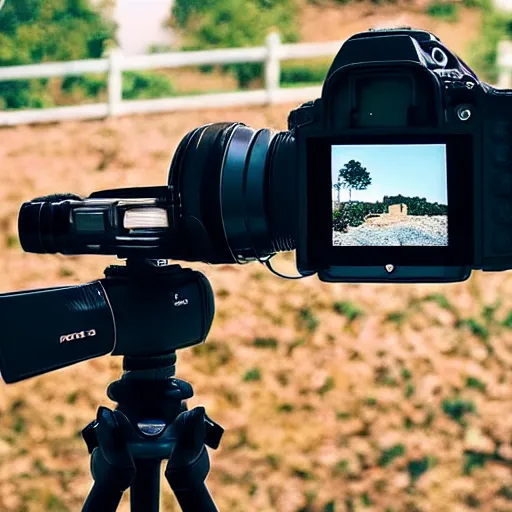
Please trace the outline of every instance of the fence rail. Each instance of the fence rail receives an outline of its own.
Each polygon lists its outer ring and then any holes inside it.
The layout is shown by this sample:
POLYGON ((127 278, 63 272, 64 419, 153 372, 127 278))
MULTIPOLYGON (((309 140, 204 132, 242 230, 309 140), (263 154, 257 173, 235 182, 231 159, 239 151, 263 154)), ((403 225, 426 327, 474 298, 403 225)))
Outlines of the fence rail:
MULTIPOLYGON (((320 95, 321 87, 280 88, 281 64, 282 60, 334 56, 344 42, 281 44, 280 35, 274 32, 268 35, 265 46, 248 48, 236 48, 186 52, 176 52, 126 57, 118 50, 112 50, 106 58, 18 66, 0 67, 0 81, 70 76, 88 73, 107 73, 107 102, 91 104, 40 109, 0 111, 0 126, 80 119, 89 119, 140 113, 150 113, 236 106, 253 106, 280 103, 298 102, 316 98, 320 95), (144 100, 122 100, 122 75, 124 71, 146 70, 160 68, 175 68, 189 66, 264 62, 264 90, 244 91, 144 100)), ((499 70, 498 87, 512 88, 512 41, 502 41, 498 46, 497 66, 499 70)))
POLYGON ((290 59, 335 56, 343 42, 281 44, 280 35, 274 32, 268 35, 265 46, 248 48, 221 49, 204 51, 176 52, 126 57, 118 50, 112 50, 107 58, 18 66, 0 67, 0 81, 70 76, 88 73, 107 73, 107 102, 74 106, 6 111, 0 111, 0 126, 59 121, 77 119, 88 119, 139 113, 145 113, 239 106, 260 105, 301 101, 312 99, 320 95, 321 87, 280 88, 281 61, 290 59), (211 65, 264 62, 264 89, 252 91, 244 91, 144 100, 122 100, 122 72, 127 71, 144 70, 160 68, 174 68, 197 65, 211 65))

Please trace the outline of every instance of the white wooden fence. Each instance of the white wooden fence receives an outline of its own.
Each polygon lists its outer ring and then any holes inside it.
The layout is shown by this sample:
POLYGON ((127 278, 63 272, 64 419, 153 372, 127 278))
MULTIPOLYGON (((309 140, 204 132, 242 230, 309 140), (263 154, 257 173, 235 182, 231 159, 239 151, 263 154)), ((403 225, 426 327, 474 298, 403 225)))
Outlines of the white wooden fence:
POLYGON ((282 89, 280 85, 280 61, 288 59, 303 59, 335 55, 343 42, 281 44, 280 35, 274 32, 267 37, 266 46, 258 47, 186 52, 177 52, 125 57, 117 50, 112 51, 107 58, 6 67, 0 67, 0 81, 76 75, 87 73, 108 73, 108 102, 100 103, 52 108, 9 111, 0 111, 0 126, 33 123, 40 123, 76 119, 100 118, 138 113, 147 113, 196 109, 298 102, 317 98, 320 94, 320 86, 282 89), (122 100, 122 72, 126 71, 191 66, 242 63, 253 63, 264 62, 264 89, 259 90, 221 93, 143 100, 122 100))
MULTIPOLYGON (((344 42, 281 44, 279 34, 273 32, 267 38, 265 46, 259 47, 186 52, 177 52, 125 57, 117 50, 112 51, 107 58, 6 67, 0 67, 0 81, 79 75, 87 73, 108 73, 108 102, 42 109, 0 111, 0 126, 69 120, 99 118, 131 114, 241 106, 259 105, 305 101, 319 97, 322 87, 280 88, 280 62, 284 60, 334 56, 344 42), (127 71, 190 66, 247 63, 264 62, 264 89, 256 90, 143 100, 122 100, 122 72, 127 71)), ((512 41, 502 41, 498 46, 497 64, 499 69, 498 88, 512 88, 512 41)))

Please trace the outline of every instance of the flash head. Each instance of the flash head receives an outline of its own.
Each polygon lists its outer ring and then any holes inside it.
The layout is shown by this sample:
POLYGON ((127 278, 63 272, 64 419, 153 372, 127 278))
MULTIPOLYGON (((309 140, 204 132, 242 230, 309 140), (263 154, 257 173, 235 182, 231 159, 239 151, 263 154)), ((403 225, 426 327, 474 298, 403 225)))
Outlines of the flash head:
POLYGON ((96 192, 85 199, 75 195, 68 194, 54 195, 37 198, 22 205, 18 219, 20 242, 25 251, 35 253, 92 254, 116 254, 120 257, 126 257, 135 251, 146 257, 159 257, 167 250, 172 231, 168 187, 147 187, 143 188, 96 192))

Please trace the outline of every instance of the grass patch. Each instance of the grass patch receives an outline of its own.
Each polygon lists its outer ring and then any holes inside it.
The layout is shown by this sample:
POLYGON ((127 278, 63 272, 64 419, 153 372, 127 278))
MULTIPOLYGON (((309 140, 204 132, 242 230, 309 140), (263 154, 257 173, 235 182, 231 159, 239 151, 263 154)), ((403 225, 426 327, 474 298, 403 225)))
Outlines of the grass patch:
POLYGON ((77 400, 80 392, 76 391, 71 393, 67 396, 66 402, 67 400, 67 403, 72 405, 76 403, 77 400))
POLYGON ((378 465, 382 467, 386 467, 397 458, 403 456, 406 452, 405 448, 403 444, 396 444, 390 448, 382 451, 378 461, 378 465))
POLYGON ((336 464, 333 469, 333 474, 336 475, 340 475, 348 473, 350 465, 348 460, 344 459, 340 459, 336 464))
POLYGON ((243 381, 246 382, 257 381, 261 380, 261 372, 259 368, 252 368, 245 373, 243 377, 243 381))
POLYGON ((304 345, 306 342, 305 338, 298 338, 292 342, 288 347, 287 351, 287 355, 290 356, 294 350, 300 346, 304 345))
POLYGON ((453 307, 448 300, 444 294, 432 294, 427 296, 424 300, 427 301, 434 302, 437 304, 442 308, 451 311, 453 311, 453 307))
POLYGON ((452 399, 447 399, 442 402, 442 409, 445 414, 455 421, 462 425, 465 425, 465 415, 470 414, 476 413, 476 407, 474 403, 470 400, 466 400, 458 398, 452 399))
POLYGON ((495 321, 495 316, 496 312, 499 308, 501 305, 501 301, 498 300, 493 304, 485 306, 482 311, 482 316, 487 323, 491 323, 495 321))
POLYGON ((336 419, 339 420, 347 420, 351 418, 351 416, 349 412, 343 411, 336 411, 336 419))
POLYGON ((503 326, 507 328, 512 328, 512 311, 510 311, 505 319, 502 323, 503 326))
POLYGON ((401 375, 404 380, 408 380, 411 379, 412 375, 408 368, 404 367, 401 370, 401 375))
POLYGON ((49 511, 50 512, 69 512, 69 509, 64 503, 61 499, 53 494, 50 494, 46 500, 46 505, 45 510, 49 511))
POLYGON ((405 320, 406 320, 407 316, 405 312, 401 311, 393 311, 395 312, 391 312, 386 315, 385 320, 387 322, 395 323, 397 325, 402 325, 405 320))
POLYGON ((361 502, 364 507, 371 507, 374 503, 368 493, 369 492, 364 492, 361 496, 361 502))
POLYGON ((271 467, 271 468, 275 470, 279 468, 281 460, 280 456, 276 454, 269 454, 265 457, 267 462, 271 467))
POLYGON ((47 475, 51 472, 50 471, 43 461, 40 459, 36 459, 33 464, 33 466, 34 470, 38 472, 41 475, 47 475))
POLYGON ((278 343, 276 339, 274 338, 262 338, 258 337, 254 339, 253 345, 256 347, 260 348, 264 348, 277 349, 278 343))
POLYGON ((318 393, 322 396, 333 389, 334 389, 335 385, 335 381, 332 377, 328 377, 322 386, 318 389, 318 393))
POLYGON ((14 423, 13 428, 14 432, 18 434, 24 433, 26 431, 27 423, 26 419, 25 418, 21 416, 17 416, 14 423))
POLYGON ((74 275, 74 271, 70 268, 64 266, 59 268, 59 275, 62 277, 70 277, 74 275))
POLYGON ((299 468, 292 468, 292 474, 297 477, 303 480, 307 480, 309 481, 314 480, 314 476, 312 472, 299 468))
POLYGON ((500 496, 504 497, 507 501, 512 501, 512 485, 505 485, 500 488, 497 494, 500 496))
POLYGON ((486 341, 489 336, 489 330, 477 320, 473 318, 468 318, 470 319, 461 320, 457 322, 456 327, 461 328, 466 327, 470 330, 472 334, 486 341))
POLYGON ((289 403, 283 403, 278 406, 277 409, 278 412, 287 412, 285 413, 293 412, 295 408, 293 404, 289 403))
POLYGON ((404 390, 404 396, 407 398, 409 398, 413 396, 415 392, 415 386, 411 383, 407 383, 404 390))
POLYGON ((429 469, 434 466, 436 462, 435 458, 431 457, 422 457, 424 458, 410 460, 407 465, 407 469, 410 479, 411 485, 414 485, 425 472, 429 469))
POLYGON ((6 244, 8 248, 16 248, 20 247, 20 245, 18 237, 16 235, 9 234, 6 238, 6 244))
POLYGON ((483 468, 488 460, 492 459, 492 455, 485 454, 476 452, 465 452, 464 455, 463 473, 470 476, 474 469, 479 468, 483 468))
POLYGON ((362 310, 353 303, 349 301, 336 301, 333 305, 334 311, 340 315, 346 317, 349 322, 352 322, 364 314, 362 310))
POLYGON ((228 345, 214 340, 209 341, 209 342, 194 346, 192 350, 194 355, 198 356, 200 360, 206 362, 209 368, 209 371, 214 371, 226 364, 232 359, 232 352, 228 345))
POLYGON ((319 321, 313 312, 310 307, 304 307, 299 310, 299 322, 302 327, 307 329, 311 333, 317 329, 319 325, 319 321))
POLYGON ((466 387, 471 389, 475 389, 479 391, 484 392, 486 391, 486 384, 477 378, 475 377, 470 377, 472 376, 466 378, 466 387))

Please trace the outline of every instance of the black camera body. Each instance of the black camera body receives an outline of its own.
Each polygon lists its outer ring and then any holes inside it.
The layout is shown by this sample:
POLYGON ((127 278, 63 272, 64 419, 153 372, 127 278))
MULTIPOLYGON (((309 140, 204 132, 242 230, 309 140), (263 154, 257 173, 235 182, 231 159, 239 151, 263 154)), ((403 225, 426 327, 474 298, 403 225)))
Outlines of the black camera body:
POLYGON ((450 282, 466 280, 473 269, 496 271, 512 268, 512 91, 500 91, 480 81, 474 72, 428 31, 405 29, 372 30, 354 35, 343 44, 326 77, 320 99, 306 103, 290 113, 287 131, 275 133, 268 129, 254 129, 241 123, 215 123, 193 129, 182 139, 171 162, 167 186, 99 191, 84 199, 68 195, 50 196, 25 203, 20 210, 19 230, 22 247, 29 252, 44 252, 114 254, 122 258, 164 258, 217 264, 266 262, 280 251, 296 250, 298 271, 304 276, 317 273, 321 280, 331 282, 450 282))
POLYGON ((293 112, 288 120, 297 142, 299 224, 297 240, 297 266, 302 273, 316 272, 323 281, 442 282, 466 280, 473 268, 494 271, 512 268, 512 92, 498 90, 480 81, 474 72, 429 32, 409 29, 371 31, 355 35, 345 43, 334 60, 324 83, 321 98, 293 112), (446 146, 448 242, 445 246, 401 246, 341 247, 333 246, 330 230, 331 208, 331 147, 344 144, 359 145, 437 144, 446 146))

